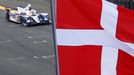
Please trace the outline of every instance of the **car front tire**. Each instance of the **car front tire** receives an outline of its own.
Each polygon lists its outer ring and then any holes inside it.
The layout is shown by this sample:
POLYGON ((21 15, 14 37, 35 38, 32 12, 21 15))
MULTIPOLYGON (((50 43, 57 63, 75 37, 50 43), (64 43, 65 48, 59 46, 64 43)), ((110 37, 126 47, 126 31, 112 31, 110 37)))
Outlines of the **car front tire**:
POLYGON ((21 17, 20 16, 21 25, 25 27, 28 27, 30 25, 21 17))
POLYGON ((23 20, 21 21, 21 25, 25 27, 29 27, 30 25, 30 24, 23 20))
POLYGON ((24 22, 21 24, 25 27, 28 27, 28 24, 25 22, 24 22))

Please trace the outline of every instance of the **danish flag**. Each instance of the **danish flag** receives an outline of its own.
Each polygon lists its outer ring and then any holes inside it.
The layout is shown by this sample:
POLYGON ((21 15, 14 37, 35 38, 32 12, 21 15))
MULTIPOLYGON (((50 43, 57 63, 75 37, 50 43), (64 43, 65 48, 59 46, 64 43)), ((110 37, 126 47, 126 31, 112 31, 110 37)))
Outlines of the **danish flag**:
POLYGON ((58 69, 59 75, 134 75, 134 12, 129 10, 106 1, 107 0, 56 0, 56 35, 57 53, 57 57, 58 69))

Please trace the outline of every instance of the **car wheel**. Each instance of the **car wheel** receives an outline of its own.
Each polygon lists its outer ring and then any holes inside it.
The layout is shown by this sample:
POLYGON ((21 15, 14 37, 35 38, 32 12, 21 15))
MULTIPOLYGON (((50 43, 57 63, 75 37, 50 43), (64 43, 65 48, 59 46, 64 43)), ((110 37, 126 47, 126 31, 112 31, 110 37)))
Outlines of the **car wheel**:
POLYGON ((44 21, 45 26, 46 25, 49 25, 51 23, 48 21, 44 21))
POLYGON ((28 23, 24 22, 22 22, 22 24, 24 27, 28 27, 28 23))
POLYGON ((10 22, 10 19, 6 19, 7 22, 10 22))
POLYGON ((8 21, 9 23, 10 19, 10 18, 6 16, 5 18, 7 22, 8 21))
POLYGON ((5 19, 8 21, 10 21, 10 18, 9 11, 7 12, 6 13, 5 19))

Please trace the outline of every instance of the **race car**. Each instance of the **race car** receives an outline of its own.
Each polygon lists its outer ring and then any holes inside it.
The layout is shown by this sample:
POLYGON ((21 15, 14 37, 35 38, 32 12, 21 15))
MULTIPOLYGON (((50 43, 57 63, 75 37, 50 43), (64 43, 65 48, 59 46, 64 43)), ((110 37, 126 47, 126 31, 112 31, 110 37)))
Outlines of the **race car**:
POLYGON ((40 24, 49 24, 50 22, 49 16, 48 13, 38 13, 36 10, 32 9, 30 4, 28 4, 28 6, 24 8, 19 6, 18 5, 17 10, 11 10, 7 9, 6 12, 6 19, 7 21, 11 21, 14 22, 19 23, 24 26, 26 27, 40 24))

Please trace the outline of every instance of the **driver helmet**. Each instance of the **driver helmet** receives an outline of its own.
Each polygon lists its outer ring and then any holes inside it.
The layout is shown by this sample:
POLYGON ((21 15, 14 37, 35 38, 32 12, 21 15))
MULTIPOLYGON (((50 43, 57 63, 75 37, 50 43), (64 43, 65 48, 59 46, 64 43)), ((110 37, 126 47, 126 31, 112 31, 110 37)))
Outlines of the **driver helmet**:
POLYGON ((31 10, 32 8, 31 9, 31 4, 28 4, 26 8, 26 10, 31 10))

